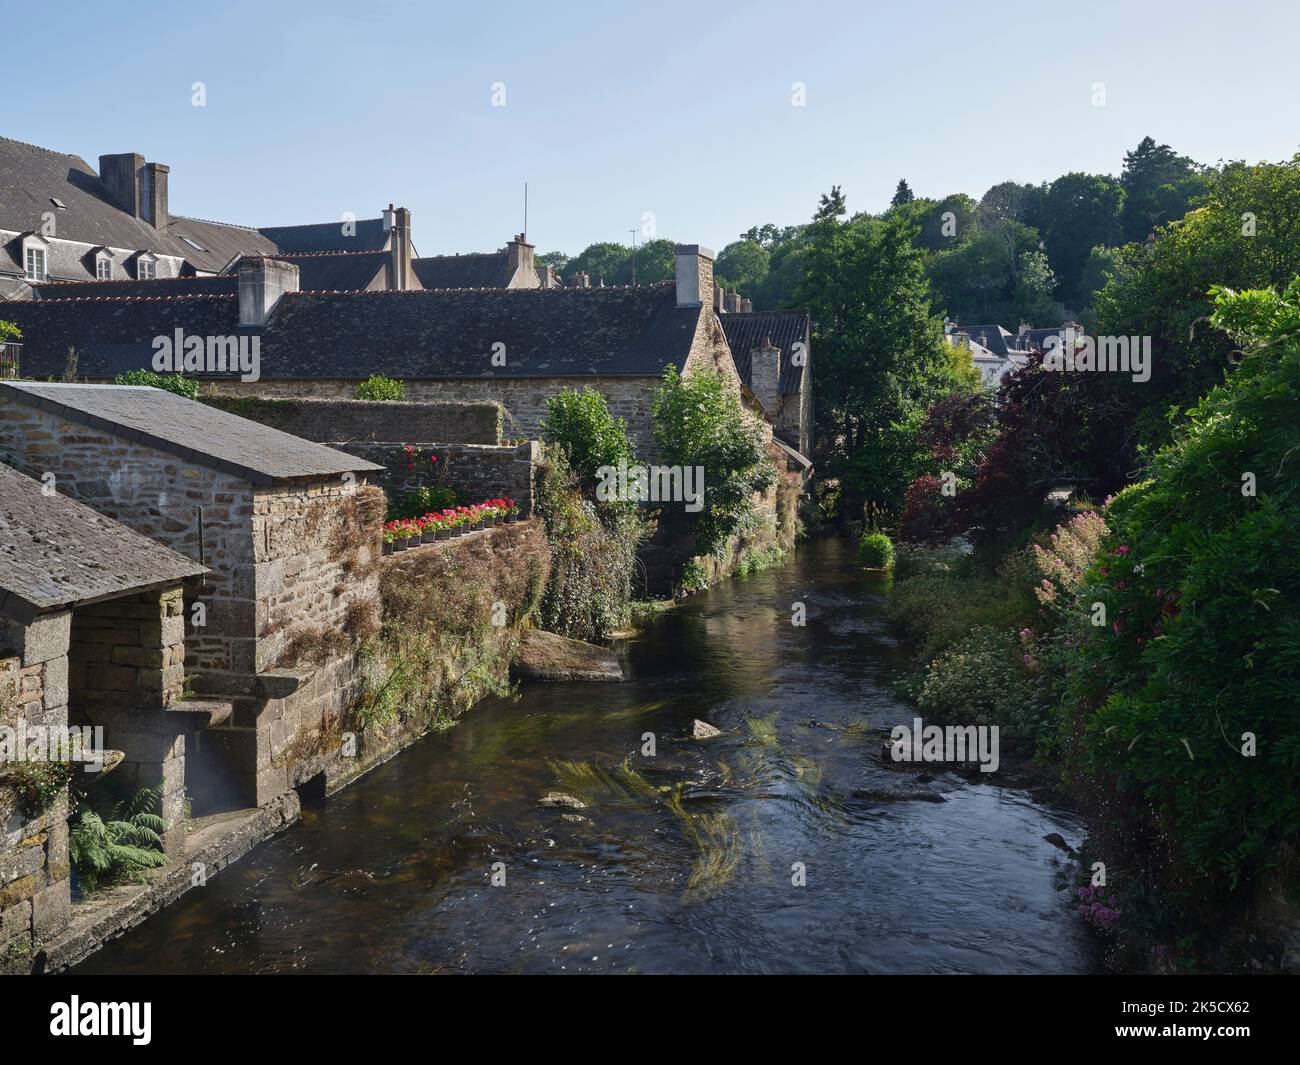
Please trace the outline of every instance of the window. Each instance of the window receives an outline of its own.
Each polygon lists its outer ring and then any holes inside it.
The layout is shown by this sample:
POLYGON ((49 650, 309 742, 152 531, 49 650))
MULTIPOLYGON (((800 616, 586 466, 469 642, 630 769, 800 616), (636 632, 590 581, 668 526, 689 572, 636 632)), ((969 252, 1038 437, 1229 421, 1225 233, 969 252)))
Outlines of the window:
POLYGON ((46 254, 43 248, 28 246, 25 251, 25 270, 27 279, 33 281, 47 281, 46 260, 46 254))
POLYGON ((151 225, 154 221, 153 212, 153 171, 146 167, 141 175, 140 188, 140 217, 151 225))
POLYGON ((50 197, 50 202, 58 209, 63 210, 67 210, 66 206, 58 197, 50 197))
POLYGON ((156 264, 153 260, 140 259, 138 263, 137 275, 138 279, 156 279, 156 264))
POLYGON ((179 238, 195 249, 201 252, 205 252, 208 250, 196 241, 186 236, 182 236, 179 238))
POLYGON ((96 262, 96 275, 98 280, 110 280, 112 277, 112 261, 106 256, 100 256, 96 262))

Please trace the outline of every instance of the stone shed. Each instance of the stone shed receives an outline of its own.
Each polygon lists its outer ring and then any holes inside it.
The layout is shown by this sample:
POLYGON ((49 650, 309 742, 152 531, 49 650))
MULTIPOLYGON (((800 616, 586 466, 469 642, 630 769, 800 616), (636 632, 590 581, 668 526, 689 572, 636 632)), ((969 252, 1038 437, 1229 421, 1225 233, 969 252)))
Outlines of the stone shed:
POLYGON ((259 804, 292 786, 288 757, 301 729, 318 729, 325 709, 350 697, 353 678, 345 674, 354 658, 342 641, 374 608, 376 578, 366 570, 369 556, 376 552, 383 493, 366 481, 381 466, 159 389, 144 387, 6 382, 0 385, 0 452, 16 458, 78 500, 191 559, 208 570, 203 584, 184 603, 187 685, 209 717, 191 774, 191 797, 197 812, 259 804), (277 667, 303 660, 312 665, 289 673, 277 667), (296 711, 309 705, 306 720, 296 711))
POLYGON ((159 785, 165 849, 174 854, 181 839, 185 781, 185 742, 194 720, 179 701, 185 665, 181 607, 183 582, 200 580, 205 567, 60 494, 8 465, 0 464, 0 957, 22 954, 61 932, 69 917, 68 778, 90 794, 107 770, 133 786, 159 785))

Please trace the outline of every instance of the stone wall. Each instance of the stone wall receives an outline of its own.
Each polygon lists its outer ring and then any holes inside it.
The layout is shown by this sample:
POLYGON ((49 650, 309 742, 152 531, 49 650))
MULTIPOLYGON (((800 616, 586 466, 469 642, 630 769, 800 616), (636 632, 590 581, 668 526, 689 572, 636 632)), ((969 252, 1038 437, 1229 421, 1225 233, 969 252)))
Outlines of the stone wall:
POLYGON ((461 443, 493 445, 500 443, 503 412, 497 402, 376 402, 353 399, 283 398, 219 394, 215 385, 202 397, 205 403, 241 417, 266 424, 299 437, 348 449, 356 441, 446 440, 461 443))
MULTIPOLYGON (((17 792, 2 777, 6 767, 0 764, 0 962, 27 957, 43 941, 60 932, 68 921, 70 894, 66 789, 45 811, 26 810, 17 792)), ((64 728, 68 722, 67 656, 71 615, 66 611, 38 616, 28 627, 0 620, 0 725, 17 730, 25 725, 64 728)))
POLYGON ((189 633, 186 644, 188 666, 199 671, 252 671, 254 664, 254 558, 251 529, 254 495, 248 482, 23 404, 11 402, 0 405, 0 451, 14 456, 37 472, 54 474, 59 491, 190 558, 201 561, 211 570, 204 596, 208 624, 189 633))
POLYGON ((522 516, 527 517, 533 513, 534 475, 541 449, 537 441, 528 441, 516 446, 483 446, 409 441, 421 451, 423 460, 410 470, 403 443, 349 443, 349 453, 387 467, 383 474, 372 473, 371 478, 385 490, 391 503, 397 503, 412 488, 442 483, 462 491, 472 503, 488 498, 510 497, 520 504, 522 516), (438 455, 439 462, 434 466, 428 463, 429 455, 438 455))
POLYGON ((75 609, 73 613, 69 659, 69 680, 72 702, 77 709, 92 706, 137 707, 159 709, 173 704, 183 691, 185 672, 185 638, 180 587, 163 592, 150 592, 103 601, 75 609))

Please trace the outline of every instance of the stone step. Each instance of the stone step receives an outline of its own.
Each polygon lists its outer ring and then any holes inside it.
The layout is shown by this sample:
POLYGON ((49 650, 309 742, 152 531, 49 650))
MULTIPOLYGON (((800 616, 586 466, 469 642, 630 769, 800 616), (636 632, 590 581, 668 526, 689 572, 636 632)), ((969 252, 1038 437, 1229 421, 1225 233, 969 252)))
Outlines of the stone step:
POLYGON ((167 708, 165 712, 175 717, 177 724, 183 724, 186 729, 200 730, 217 726, 229 720, 233 712, 233 703, 229 700, 210 698, 189 698, 178 702, 167 708))

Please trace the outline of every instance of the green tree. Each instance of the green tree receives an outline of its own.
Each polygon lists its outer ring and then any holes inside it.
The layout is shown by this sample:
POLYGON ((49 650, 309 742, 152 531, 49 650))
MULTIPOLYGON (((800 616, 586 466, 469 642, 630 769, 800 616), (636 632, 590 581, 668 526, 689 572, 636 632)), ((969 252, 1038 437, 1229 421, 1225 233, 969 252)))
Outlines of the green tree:
POLYGON ((547 416, 542 426, 545 439, 565 450, 568 465, 578 478, 582 487, 589 489, 597 482, 599 468, 603 466, 617 467, 621 459, 629 463, 634 461, 633 446, 628 436, 624 419, 612 415, 608 408, 606 396, 585 385, 581 390, 567 389, 547 398, 547 416))
POLYGON ((1041 226, 1051 266, 1057 278, 1062 299, 1076 308, 1081 301, 1080 284, 1084 265, 1093 246, 1119 244, 1122 233, 1120 218, 1125 193, 1119 182, 1108 176, 1073 172, 1056 179, 1048 188, 1042 206, 1043 217, 1041 226))
POLYGON ((896 190, 891 200, 891 207, 897 207, 911 202, 916 198, 909 185, 905 179, 900 179, 896 187, 896 190))
POLYGON ((879 522, 898 512, 921 455, 915 432, 929 405, 958 386, 939 320, 931 316, 929 287, 924 274, 923 254, 914 244, 915 229, 894 211, 882 219, 860 218, 844 221, 844 200, 837 187, 822 199, 806 234, 802 280, 796 296, 813 312, 813 350, 817 352, 817 417, 826 473, 840 481, 843 518, 879 522))
POLYGON ((727 245, 718 256, 715 265, 715 276, 720 284, 753 298, 753 294, 759 291, 767 279, 772 258, 771 252, 756 241, 743 239, 727 245))
POLYGON ((592 285, 625 285, 631 282, 631 249, 627 246, 611 242, 601 242, 590 245, 568 262, 566 272, 570 274, 583 272, 589 274, 592 285))
POLYGON ((1160 226, 1183 217, 1193 199, 1204 192, 1206 181, 1196 164, 1188 157, 1180 156, 1168 145, 1157 145, 1152 137, 1143 138, 1135 150, 1126 153, 1120 181, 1125 193, 1122 215, 1123 236, 1126 241, 1143 241, 1160 226))
POLYGON ((136 369, 115 376, 114 383, 120 385, 143 386, 153 387, 174 393, 191 400, 197 400, 200 392, 199 383, 180 374, 159 374, 149 369, 136 369))
POLYGON ((652 403, 653 433, 664 466, 701 467, 704 475, 703 507, 696 512, 688 511, 683 503, 675 502, 663 506, 660 519, 677 535, 690 535, 694 542, 692 555, 708 555, 722 550, 732 536, 750 526, 755 519, 751 496, 774 485, 778 475, 766 452, 762 423, 742 407, 738 394, 728 388, 720 374, 702 369, 681 376, 670 364, 652 403))
POLYGON ((1021 254, 1015 295, 1012 305, 1013 317, 1018 321, 1027 321, 1031 323, 1051 323, 1060 320, 1061 308, 1054 298, 1055 280, 1046 254, 1040 251, 1026 251, 1021 254))

